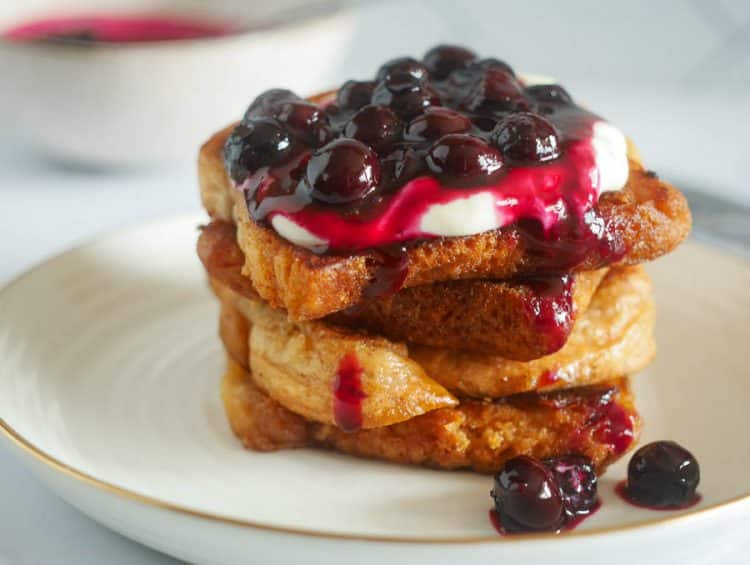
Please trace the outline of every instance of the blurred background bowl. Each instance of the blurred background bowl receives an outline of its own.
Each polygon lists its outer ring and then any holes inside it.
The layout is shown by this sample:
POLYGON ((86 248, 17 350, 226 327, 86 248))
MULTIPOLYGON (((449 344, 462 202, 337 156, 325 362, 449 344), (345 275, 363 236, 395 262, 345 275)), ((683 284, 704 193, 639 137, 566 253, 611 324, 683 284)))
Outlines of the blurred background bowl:
POLYGON ((22 2, 0 2, 0 121, 5 135, 34 147, 54 159, 86 166, 127 166, 161 163, 195 157, 198 145, 220 126, 239 118, 254 95, 268 88, 283 85, 304 95, 331 87, 354 29, 351 17, 336 1, 313 3, 297 0, 276 0, 269 2, 234 0, 30 0, 22 2), (212 38, 132 43, 17 41, 2 39, 3 32, 19 24, 48 16, 102 15, 155 15, 229 24, 238 31, 212 38))

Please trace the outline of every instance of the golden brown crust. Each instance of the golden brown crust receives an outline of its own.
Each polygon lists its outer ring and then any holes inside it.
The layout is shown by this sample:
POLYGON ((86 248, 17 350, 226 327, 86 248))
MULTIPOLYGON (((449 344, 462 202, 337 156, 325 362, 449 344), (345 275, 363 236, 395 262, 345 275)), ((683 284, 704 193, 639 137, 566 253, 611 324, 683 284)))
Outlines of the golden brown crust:
MULTIPOLYGON (((202 147, 199 159, 199 177, 204 205, 212 218, 235 222, 238 227, 238 241, 246 257, 244 272, 251 280, 257 292, 274 307, 286 309, 294 320, 317 319, 361 302, 377 270, 377 257, 370 251, 344 256, 318 255, 290 243, 277 235, 275 231, 252 220, 240 192, 233 187, 224 169, 221 147, 230 131, 231 126, 216 134, 202 147)), ((691 216, 684 196, 672 186, 648 174, 638 162, 631 160, 631 174, 626 186, 622 191, 602 193, 597 209, 627 250, 618 264, 630 265, 653 259, 670 251, 686 237, 690 229, 691 216)), ((446 238, 418 242, 408 247, 409 271, 403 286, 410 287, 447 280, 468 279, 503 279, 534 272, 540 268, 540 258, 526 251, 524 239, 515 225, 471 236, 446 238)), ((575 270, 589 270, 601 266, 601 257, 593 252, 575 270)))
POLYGON ((221 337, 236 331, 225 345, 232 358, 237 358, 243 354, 239 345, 243 340, 248 344, 249 362, 247 355, 241 364, 250 368, 255 376, 255 384, 271 397, 289 409, 311 420, 326 423, 335 423, 333 404, 333 386, 340 363, 346 355, 355 355, 361 372, 361 387, 366 397, 361 405, 362 428, 380 427, 407 420, 435 409, 454 405, 458 402, 447 390, 428 376, 420 366, 408 357, 406 346, 377 337, 345 330, 316 321, 294 324, 282 313, 272 309, 259 299, 248 299, 214 281, 212 285, 222 302, 224 310, 234 308, 246 319, 250 334, 233 316, 224 318, 230 326, 221 329, 221 337))
MULTIPOLYGON (((651 361, 655 353, 654 329, 654 312, 650 281, 642 267, 631 267, 626 269, 613 269, 600 286, 587 312, 579 319, 568 343, 558 352, 531 362, 512 361, 500 357, 439 348, 410 345, 407 351, 403 345, 386 342, 364 333, 328 325, 321 322, 285 322, 284 329, 267 325, 259 330, 255 340, 260 345, 253 347, 247 327, 240 324, 223 328, 221 334, 228 352, 242 366, 255 371, 258 364, 271 363, 274 386, 279 387, 285 382, 295 380, 293 367, 304 367, 307 372, 317 366, 312 351, 297 350, 294 356, 284 355, 286 342, 299 339, 299 335, 316 336, 315 343, 326 343, 328 357, 336 359, 359 344, 374 344, 383 351, 391 348, 400 356, 406 356, 418 365, 419 371, 412 368, 414 376, 423 374, 459 397, 498 398, 539 389, 549 390, 590 385, 641 370, 651 361), (236 344, 251 341, 250 361, 236 344), (263 356, 253 359, 261 351, 263 356)), ((237 294, 215 281, 213 285, 222 302, 222 309, 237 308, 246 313, 250 307, 263 312, 274 312, 259 299, 252 300, 237 294)), ((372 371, 380 376, 377 389, 384 398, 398 397, 401 391, 388 389, 398 383, 400 363, 385 370, 372 371)), ((296 406, 296 398, 270 394, 289 408, 320 421, 329 421, 320 416, 314 417, 296 406)), ((329 366, 327 373, 318 369, 315 380, 325 384, 336 369, 329 366)), ((268 392, 271 385, 264 383, 270 375, 267 371, 256 375, 257 383, 268 392)), ((330 416, 330 406, 322 400, 319 411, 330 416)), ((331 389, 324 387, 320 393, 330 399, 331 389)), ((424 391, 434 390, 431 385, 425 388, 420 376, 424 391)), ((298 391, 295 396, 306 397, 298 391)))
MULTIPOLYGON (((467 400, 457 407, 440 409, 399 424, 347 434, 334 426, 309 421, 286 409, 263 393, 255 386, 249 373, 230 360, 221 391, 232 430, 247 448, 263 451, 309 446, 325 447, 357 456, 444 469, 468 468, 485 473, 497 472, 507 459, 522 453, 543 459, 573 452, 589 456, 600 471, 622 455, 621 448, 602 432, 602 421, 610 415, 592 402, 592 390, 582 389, 566 392, 556 398, 523 397, 489 403, 467 400)), ((606 384, 617 389, 609 405, 615 415, 631 422, 636 437, 641 425, 626 378, 606 384)))
MULTIPOLYGON (((532 285, 517 281, 460 280, 436 283, 403 289, 393 295, 371 300, 331 315, 325 319, 333 323, 382 335, 390 339, 439 348, 446 348, 522 361, 532 360, 558 351, 569 337, 567 331, 551 332, 540 328, 535 311, 530 305, 539 292, 532 285)), ((607 269, 573 273, 571 328, 574 320, 587 309, 593 296, 607 269)))
MULTIPOLYGON (((566 332, 554 333, 541 331, 533 310, 529 305, 536 292, 531 285, 508 281, 463 280, 438 283, 403 289, 392 296, 369 300, 325 318, 330 323, 381 335, 392 340, 501 356, 508 359, 523 360, 535 359, 559 350, 567 338, 566 332)), ((210 276, 221 281, 238 293, 252 299, 259 299, 249 279, 240 273, 245 257, 235 241, 235 227, 228 222, 215 221, 203 228, 198 243, 198 254, 210 276)), ((608 269, 573 273, 573 320, 587 308, 596 289, 608 269)))

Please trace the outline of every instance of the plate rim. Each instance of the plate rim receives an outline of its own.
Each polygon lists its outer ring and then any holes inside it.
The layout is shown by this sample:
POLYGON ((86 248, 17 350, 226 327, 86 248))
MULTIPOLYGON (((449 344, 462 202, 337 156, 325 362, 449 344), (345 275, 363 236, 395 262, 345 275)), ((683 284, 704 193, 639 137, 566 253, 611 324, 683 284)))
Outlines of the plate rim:
MULTIPOLYGON (((692 511, 629 525, 566 532, 562 535, 555 533, 524 533, 511 536, 459 536, 447 537, 417 536, 399 536, 348 533, 333 531, 281 526, 204 511, 164 500, 129 489, 96 477, 68 464, 40 448, 14 428, 0 415, 0 436, 49 469, 61 473, 86 485, 130 501, 178 514, 231 526, 247 528, 265 532, 341 541, 359 541, 385 543, 439 545, 466 545, 499 543, 536 542, 597 537, 654 528, 666 523, 686 522, 750 501, 750 491, 719 503, 692 511)), ((0 299, 26 279, 53 262, 64 260, 68 256, 104 241, 114 239, 131 232, 167 223, 186 222, 192 218, 200 222, 201 214, 197 211, 185 211, 140 222, 136 222, 100 232, 62 251, 51 255, 7 280, 0 287, 0 299)), ((741 255, 714 245, 690 239, 690 245, 717 252, 725 257, 746 267, 750 266, 750 262, 741 255)))

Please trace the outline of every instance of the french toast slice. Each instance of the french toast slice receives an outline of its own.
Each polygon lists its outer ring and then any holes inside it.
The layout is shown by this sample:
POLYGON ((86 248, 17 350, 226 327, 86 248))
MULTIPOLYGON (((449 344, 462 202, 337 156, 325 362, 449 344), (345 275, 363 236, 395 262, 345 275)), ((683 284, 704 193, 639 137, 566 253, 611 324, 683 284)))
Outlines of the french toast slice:
MULTIPOLYGON (((370 366, 367 381, 380 398, 397 400, 404 397, 400 386, 404 367, 410 367, 413 380, 421 374, 460 398, 492 399, 541 389, 550 390, 595 384, 640 370, 652 360, 655 350, 653 331, 654 313, 650 282, 642 267, 613 269, 601 284, 588 310, 579 320, 567 344, 558 352, 530 362, 511 361, 500 357, 441 348, 397 344, 369 334, 320 322, 290 322, 283 315, 267 306, 261 299, 242 296, 216 280, 211 285, 223 304, 220 331, 226 350, 237 363, 255 373, 256 384, 281 404, 313 421, 330 422, 332 413, 331 402, 337 361, 349 352, 376 346, 390 356, 397 355, 400 362, 387 366, 370 366), (300 374, 307 375, 304 388, 300 388, 300 374), (321 365, 321 358, 330 359, 321 365)), ((414 404, 436 397, 425 393, 436 390, 423 380, 414 380, 424 396, 416 396, 407 405, 415 415, 414 404)))
MULTIPOLYGON (((202 146, 199 156, 199 178, 203 203, 211 218, 235 223, 238 228, 238 243, 245 256, 243 271, 259 295, 274 307, 285 309, 293 320, 317 319, 362 302, 380 269, 380 257, 375 249, 348 255, 317 254, 284 240, 272 229, 250 218, 242 193, 233 186, 224 168, 222 148, 231 130, 231 126, 217 133, 202 146)), ((607 258, 598 247, 590 249, 574 267, 576 271, 592 270, 609 265, 631 265, 656 258, 674 249, 690 232, 691 218, 686 199, 679 191, 643 168, 632 150, 629 181, 621 191, 602 193, 596 208, 612 238, 617 241, 622 253, 607 258)), ((548 268, 547 259, 535 249, 518 225, 510 226, 474 235, 417 241, 407 246, 408 269, 403 288, 456 279, 504 279, 532 274, 548 268)))
POLYGON ((384 426, 406 420, 438 408, 456 405, 458 401, 444 387, 429 377, 417 363, 408 357, 405 344, 391 342, 383 338, 349 331, 317 321, 294 324, 283 313, 267 306, 263 301, 244 298, 213 280, 213 289, 222 300, 222 312, 220 334, 225 341, 227 350, 237 355, 249 355, 242 359, 255 374, 255 383, 267 394, 291 410, 315 421, 344 426, 348 423, 336 418, 334 384, 348 355, 356 357, 360 392, 363 398, 356 426, 364 429, 384 426), (233 306, 240 314, 231 311, 233 306))
MULTIPOLYGON (((501 356, 512 360, 531 360, 553 353, 561 348, 567 340, 577 316, 586 311, 593 295, 606 272, 607 268, 594 271, 585 271, 561 277, 549 277, 524 281, 497 281, 475 280, 448 281, 404 289, 390 296, 372 299, 329 316, 323 320, 333 324, 367 331, 392 340, 501 356)), ((221 281, 237 292, 249 298, 259 298, 249 279, 240 273, 245 258, 237 243, 234 224, 215 220, 202 229, 198 244, 198 254, 210 276, 221 281)))
POLYGON ((263 451, 308 447, 322 447, 357 456, 404 464, 420 465, 444 469, 468 468, 483 473, 496 473, 508 459, 521 454, 542 458, 555 457, 573 452, 588 456, 600 472, 623 455, 633 443, 640 430, 640 419, 635 409, 627 378, 615 380, 601 386, 562 391, 541 395, 522 395, 493 402, 464 401, 456 407, 439 409, 395 425, 347 433, 332 425, 311 421, 287 409, 256 386, 250 373, 230 358, 222 385, 222 398, 230 424, 235 434, 248 449, 263 451))

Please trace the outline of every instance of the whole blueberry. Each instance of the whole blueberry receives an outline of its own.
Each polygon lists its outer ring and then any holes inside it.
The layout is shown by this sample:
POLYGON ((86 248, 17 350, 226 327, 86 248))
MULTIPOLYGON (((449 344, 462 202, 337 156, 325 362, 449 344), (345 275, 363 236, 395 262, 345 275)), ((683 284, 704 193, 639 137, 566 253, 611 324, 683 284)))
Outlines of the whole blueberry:
POLYGON ((261 167, 273 165, 283 161, 293 153, 293 145, 291 137, 287 131, 277 120, 270 118, 254 118, 237 126, 229 136, 224 147, 224 158, 226 167, 230 176, 236 183, 240 183, 251 174, 261 167))
POLYGON ((363 143, 354 139, 340 138, 324 146, 313 153, 306 166, 305 179, 312 197, 319 201, 334 204, 353 202, 364 197, 377 187, 380 180, 380 164, 374 152, 363 143))
POLYGON ((468 83, 467 93, 461 103, 461 107, 468 111, 480 114, 489 114, 510 111, 517 108, 518 103, 523 101, 523 89, 513 74, 502 68, 491 66, 477 74, 476 78, 468 83))
POLYGON ((552 472, 538 460, 525 456, 518 456, 506 462, 502 469, 494 478, 494 487, 491 493, 495 503, 495 509, 502 525, 509 532, 534 531, 555 531, 561 528, 566 518, 564 505, 558 484, 552 472))
POLYGON ((689 451, 673 441, 658 441, 641 447, 632 457, 628 466, 627 494, 633 501, 655 507, 678 507, 689 503, 695 499, 697 487, 700 481, 700 470, 697 460, 689 451))
POLYGON ((425 65, 413 58, 409 57, 402 57, 390 60, 382 65, 377 72, 376 77, 376 83, 398 74, 404 74, 409 75, 419 81, 427 80, 428 76, 428 71, 425 65))
POLYGON ((457 69, 465 68, 470 63, 476 59, 476 53, 464 47, 452 45, 439 45, 429 50, 425 55, 423 59, 425 67, 429 70, 430 76, 436 80, 444 80, 449 74, 457 69))
POLYGON ((429 84, 421 82, 412 75, 401 73, 392 75, 378 84, 373 92, 372 99, 372 104, 376 105, 389 106, 402 120, 408 120, 422 113, 430 106, 439 106, 441 102, 438 94, 429 84))
POLYGON ((485 185, 489 184, 496 180, 502 172, 503 164, 503 158, 499 151, 474 135, 453 133, 446 135, 438 139, 430 148, 426 157, 426 162, 431 172, 448 185, 462 187, 485 185))
POLYGON ((344 131, 345 135, 363 142, 378 151, 390 146, 400 138, 402 126, 401 121, 395 113, 388 107, 369 105, 359 110, 352 118, 346 126, 344 131))
POLYGON ((276 115, 277 120, 297 137, 309 146, 318 147, 324 144, 332 138, 333 132, 329 122, 328 116, 324 110, 312 103, 303 101, 289 101, 279 105, 276 115))
POLYGON ((244 115, 243 122, 246 122, 254 118, 263 117, 275 118, 280 110, 282 105, 289 102, 299 101, 302 99, 292 91, 285 89, 270 89, 257 96, 251 104, 244 115))
POLYGON ((407 141, 418 142, 429 140, 434 140, 444 135, 451 133, 462 133, 471 129, 472 125, 471 120, 464 115, 454 110, 442 107, 428 107, 424 113, 416 117, 410 121, 405 130, 404 137, 407 141))
POLYGON ((555 159, 560 156, 560 144, 559 135, 553 124, 541 115, 528 112, 508 114, 498 125, 492 133, 492 138, 495 144, 502 152, 505 157, 521 163, 530 163, 543 162, 555 159))

